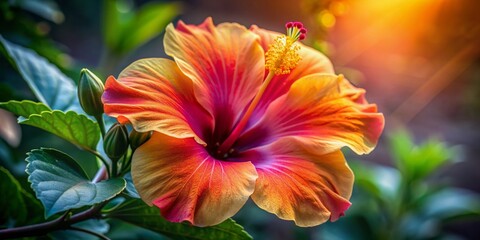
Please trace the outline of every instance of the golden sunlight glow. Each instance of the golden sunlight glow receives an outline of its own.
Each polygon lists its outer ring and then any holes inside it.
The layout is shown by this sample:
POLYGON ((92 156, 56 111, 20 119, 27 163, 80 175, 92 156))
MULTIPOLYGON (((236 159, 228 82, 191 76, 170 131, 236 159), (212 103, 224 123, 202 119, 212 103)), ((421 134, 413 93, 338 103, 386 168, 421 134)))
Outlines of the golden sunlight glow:
POLYGON ((347 13, 348 9, 348 5, 346 2, 342 1, 335 1, 330 4, 329 9, 333 14, 337 16, 341 16, 347 13))
MULTIPOLYGON (((407 97, 399 98, 398 103, 389 103, 395 107, 392 111, 392 117, 403 122, 408 122, 424 109, 441 91, 450 86, 474 59, 480 33, 480 27, 476 27, 474 22, 461 22, 455 16, 462 16, 463 21, 470 18, 471 12, 465 12, 465 4, 459 5, 455 1, 435 0, 354 0, 350 1, 333 1, 328 8, 336 17, 343 7, 335 6, 345 4, 348 13, 337 19, 333 36, 335 42, 334 61, 339 66, 354 66, 364 73, 370 84, 382 89, 379 93, 385 96, 390 95, 407 94, 407 97)), ((323 17, 317 18, 318 23, 327 26, 323 17)))
POLYGON ((329 11, 325 10, 321 12, 320 12, 317 17, 318 17, 318 20, 324 27, 329 28, 333 27, 335 24, 336 20, 335 16, 329 11))

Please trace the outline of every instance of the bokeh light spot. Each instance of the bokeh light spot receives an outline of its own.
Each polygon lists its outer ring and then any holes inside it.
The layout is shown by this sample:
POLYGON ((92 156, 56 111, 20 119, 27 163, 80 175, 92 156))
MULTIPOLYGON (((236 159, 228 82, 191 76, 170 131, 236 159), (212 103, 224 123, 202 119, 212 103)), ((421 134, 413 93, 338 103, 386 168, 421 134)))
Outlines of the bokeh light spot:
POLYGON ((329 11, 325 11, 327 10, 320 12, 318 16, 318 20, 324 27, 329 28, 333 27, 335 25, 336 19, 334 15, 329 11))

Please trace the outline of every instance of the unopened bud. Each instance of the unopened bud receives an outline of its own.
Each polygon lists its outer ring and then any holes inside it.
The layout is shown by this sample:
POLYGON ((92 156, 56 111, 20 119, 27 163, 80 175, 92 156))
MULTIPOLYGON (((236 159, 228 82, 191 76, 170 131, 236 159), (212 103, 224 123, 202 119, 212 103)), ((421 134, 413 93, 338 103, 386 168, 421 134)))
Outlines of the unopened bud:
POLYGON ((93 116, 97 116, 103 114, 104 110, 103 109, 103 104, 101 100, 101 97, 104 91, 104 86, 101 80, 93 73, 87 69, 83 68, 80 74, 80 79, 78 85, 78 91, 77 91, 80 104, 84 111, 88 114, 93 116))
POLYGON ((127 152, 129 143, 127 130, 125 126, 118 123, 115 123, 108 131, 105 135, 103 145, 105 152, 109 158, 113 161, 117 161, 119 159, 127 152))
POLYGON ((130 134, 129 137, 130 145, 132 149, 133 150, 137 149, 140 146, 148 140, 149 140, 152 134, 152 132, 151 131, 147 132, 138 132, 134 129, 133 129, 130 134))

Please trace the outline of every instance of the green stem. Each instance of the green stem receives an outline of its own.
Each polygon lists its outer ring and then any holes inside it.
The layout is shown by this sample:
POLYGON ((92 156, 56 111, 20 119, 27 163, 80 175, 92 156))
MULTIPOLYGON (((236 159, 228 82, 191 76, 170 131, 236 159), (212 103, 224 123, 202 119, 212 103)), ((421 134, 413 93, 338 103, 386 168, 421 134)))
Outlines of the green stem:
POLYGON ((18 227, 14 228, 4 229, 0 230, 0 239, 17 238, 39 236, 45 235, 53 231, 58 230, 66 230, 70 228, 73 224, 87 220, 96 217, 100 217, 100 211, 105 205, 108 201, 107 201, 82 212, 74 215, 70 218, 64 218, 63 216, 51 221, 32 225, 18 227))
POLYGON ((112 158, 112 165, 111 174, 109 174, 113 177, 116 177, 117 175, 118 170, 117 169, 118 164, 118 160, 113 160, 112 158))
POLYGON ((105 130, 105 126, 102 115, 98 115, 94 116, 96 120, 101 132, 102 138, 104 138, 106 132, 105 130))
MULTIPOLYGON (((111 173, 110 172, 109 170, 110 170, 108 166, 109 166, 108 162, 107 161, 99 152, 89 149, 84 149, 87 151, 93 154, 101 160, 103 164, 106 168, 107 170, 107 174, 111 173)), ((110 178, 111 177, 109 174, 107 178, 110 178)))

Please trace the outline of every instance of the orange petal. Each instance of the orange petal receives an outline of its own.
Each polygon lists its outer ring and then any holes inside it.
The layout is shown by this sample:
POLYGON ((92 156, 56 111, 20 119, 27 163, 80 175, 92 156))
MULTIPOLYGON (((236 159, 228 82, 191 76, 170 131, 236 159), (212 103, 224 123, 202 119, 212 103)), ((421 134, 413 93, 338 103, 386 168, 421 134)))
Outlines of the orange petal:
POLYGON ((205 148, 198 144, 192 139, 182 139, 174 138, 155 132, 150 140, 135 151, 132 163, 132 177, 139 194, 147 204, 159 207, 162 215, 168 220, 174 222, 188 221, 197 226, 206 226, 218 224, 232 216, 242 207, 254 190, 257 174, 252 162, 229 162, 216 160, 209 156, 205 148))
POLYGON ((265 144, 283 137, 293 136, 307 146, 320 150, 324 153, 329 153, 337 150, 346 145, 358 154, 369 153, 375 146, 384 126, 384 119, 383 114, 377 112, 376 105, 368 104, 364 97, 365 90, 354 87, 345 78, 324 74, 315 74, 304 77, 293 84, 288 93, 271 103, 260 122, 244 134, 239 141, 239 145, 250 142, 261 141, 265 144), (263 132, 262 136, 268 136, 261 140, 258 139, 258 132, 263 132))
MULTIPOLYGON (((286 93, 294 82, 299 79, 310 74, 323 73, 328 73, 333 74, 334 72, 332 64, 328 58, 320 52, 314 49, 297 42, 301 47, 298 53, 300 54, 301 60, 296 68, 293 69, 289 74, 283 75, 278 75, 273 78, 269 86, 263 96, 261 101, 255 111, 253 119, 258 119, 263 114, 265 110, 272 101, 286 93)), ((254 25, 249 29, 260 36, 262 48, 266 52, 271 44, 277 36, 281 35, 275 32, 262 29, 254 25)))
POLYGON ((131 122, 137 131, 143 132, 153 130, 172 136, 181 138, 194 137, 201 143, 202 131, 205 127, 213 124, 208 114, 194 98, 193 93, 192 82, 184 76, 173 61, 167 59, 154 58, 150 59, 143 59, 135 62, 122 71, 117 81, 112 76, 107 79, 105 87, 105 92, 102 97, 104 104, 105 113, 113 117, 117 117, 120 122, 131 122))
POLYGON ((317 225, 329 220, 334 221, 344 214, 350 205, 349 199, 352 192, 354 177, 352 172, 347 165, 342 153, 338 150, 328 154, 324 154, 305 148, 303 144, 292 139, 284 139, 267 146, 248 151, 244 153, 248 157, 258 156, 263 161, 254 163, 257 169, 258 177, 252 199, 262 209, 275 214, 282 219, 295 221, 296 225, 304 227, 317 225))
POLYGON ((259 37, 240 25, 233 23, 224 23, 215 27, 211 18, 207 18, 203 23, 197 26, 187 25, 180 20, 176 29, 171 23, 167 28, 164 41, 166 53, 174 58, 182 72, 192 79, 194 86, 194 92, 199 101, 216 120, 216 124, 224 124, 228 127, 214 126, 216 130, 221 129, 226 132, 218 134, 228 134, 232 126, 255 94, 263 81, 264 73, 264 53, 259 43, 259 37))

